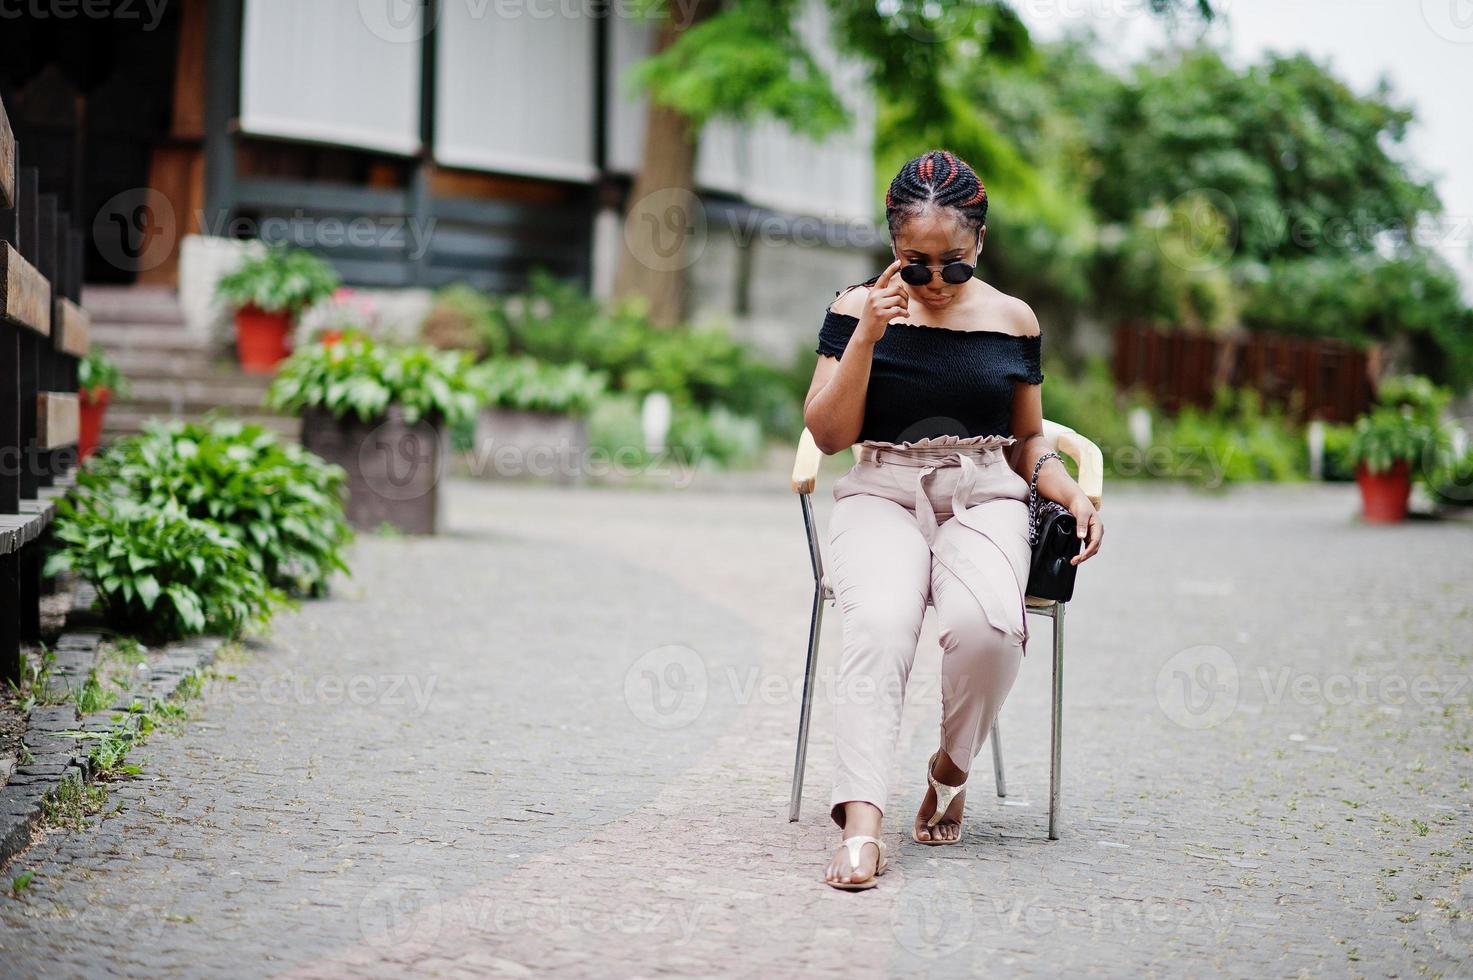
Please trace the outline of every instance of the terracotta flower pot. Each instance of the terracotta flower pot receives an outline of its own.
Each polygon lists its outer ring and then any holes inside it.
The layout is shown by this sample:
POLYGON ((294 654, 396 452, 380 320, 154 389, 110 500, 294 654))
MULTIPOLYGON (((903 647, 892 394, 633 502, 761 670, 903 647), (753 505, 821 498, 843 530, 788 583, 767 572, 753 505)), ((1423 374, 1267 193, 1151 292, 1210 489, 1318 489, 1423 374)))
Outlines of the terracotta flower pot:
POLYGON ((1397 460, 1389 470, 1377 473, 1371 473, 1363 460, 1356 465, 1356 481, 1361 494, 1364 521, 1375 523, 1392 523, 1404 520, 1407 515, 1411 483, 1409 463, 1404 460, 1397 460))
POLYGON ((96 451, 100 441, 100 436, 107 406, 110 400, 111 392, 105 385, 81 390, 79 401, 79 418, 78 451, 80 460, 85 460, 96 451))
POLYGON ((236 313, 236 334, 239 365, 247 373, 273 373, 278 363, 290 353, 288 344, 293 316, 288 312, 266 312, 252 305, 240 308, 236 313))

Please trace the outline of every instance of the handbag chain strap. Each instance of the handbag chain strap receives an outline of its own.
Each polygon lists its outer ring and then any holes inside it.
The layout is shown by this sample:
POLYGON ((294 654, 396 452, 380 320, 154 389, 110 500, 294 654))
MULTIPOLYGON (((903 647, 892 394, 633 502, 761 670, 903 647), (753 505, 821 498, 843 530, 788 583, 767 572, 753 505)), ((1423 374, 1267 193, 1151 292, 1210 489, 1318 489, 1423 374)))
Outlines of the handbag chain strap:
POLYGON ((1030 483, 1029 511, 1030 517, 1029 540, 1031 545, 1036 545, 1041 517, 1037 504, 1037 482, 1039 471, 1043 462, 1050 457, 1056 458, 1063 462, 1063 458, 1057 451, 1048 451, 1040 456, 1035 465, 1030 483))

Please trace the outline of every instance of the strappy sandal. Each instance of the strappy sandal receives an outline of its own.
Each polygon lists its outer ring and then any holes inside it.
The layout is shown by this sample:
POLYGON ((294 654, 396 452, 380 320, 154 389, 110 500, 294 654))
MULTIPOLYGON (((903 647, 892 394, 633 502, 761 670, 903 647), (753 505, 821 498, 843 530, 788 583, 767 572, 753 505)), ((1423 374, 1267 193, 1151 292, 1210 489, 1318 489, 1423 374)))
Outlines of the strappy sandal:
MULTIPOLYGON (((957 796, 967 788, 965 783, 954 787, 940 782, 932 775, 935 762, 941 751, 937 750, 928 761, 927 779, 936 796, 936 808, 926 824, 928 828, 936 827, 948 811, 957 796)), ((916 843, 930 846, 947 845, 960 843, 962 835, 959 825, 957 839, 936 839, 924 840, 919 838, 913 826, 912 836, 916 843)))
POLYGON ((847 849, 851 871, 856 871, 860 864, 862 848, 865 844, 873 843, 877 846, 878 854, 877 866, 873 875, 863 881, 855 882, 829 881, 826 876, 824 881, 832 887, 843 890, 866 890, 876 886, 878 877, 886 871, 888 863, 885 843, 877 837, 861 835, 845 838, 842 842, 847 849))

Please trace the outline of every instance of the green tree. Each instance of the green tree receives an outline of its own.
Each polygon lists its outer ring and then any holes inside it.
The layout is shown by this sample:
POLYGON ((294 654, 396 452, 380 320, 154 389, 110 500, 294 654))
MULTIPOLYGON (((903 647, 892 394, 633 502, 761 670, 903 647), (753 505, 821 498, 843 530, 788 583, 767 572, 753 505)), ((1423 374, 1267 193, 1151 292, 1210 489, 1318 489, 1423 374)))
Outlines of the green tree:
MULTIPOLYGON (((632 189, 627 220, 637 233, 670 237, 659 249, 664 255, 681 247, 690 222, 680 209, 693 199, 695 145, 703 124, 718 117, 736 120, 774 119, 817 139, 853 122, 829 77, 803 41, 793 19, 801 8, 798 0, 694 0, 672 5, 666 0, 648 0, 643 12, 660 23, 652 53, 631 71, 630 90, 647 92, 650 102, 642 166, 632 189)), ((1001 0, 847 0, 827 0, 836 50, 862 58, 884 115, 879 141, 888 156, 945 143, 992 163, 1002 161, 1010 151, 976 120, 956 68, 978 57, 1006 63, 1026 58, 1031 50, 1029 35, 1010 4, 1001 0)), ((650 263, 624 248, 615 280, 615 299, 643 295, 655 322, 670 323, 681 318, 681 263, 650 263)), ((1151 8, 1163 15, 1212 16, 1211 0, 1151 0, 1151 8)))
POLYGON ((1104 221, 1123 221, 1154 204, 1167 204, 1185 194, 1208 194, 1231 210, 1226 217, 1237 226, 1237 254, 1262 260, 1335 251, 1371 252, 1378 232, 1411 230, 1420 216, 1441 209, 1431 184, 1417 178, 1394 152, 1403 145, 1412 110, 1395 104, 1385 81, 1375 92, 1361 97, 1307 54, 1271 55, 1242 72, 1227 63, 1220 51, 1198 46, 1171 58, 1144 61, 1101 105, 1091 132, 1099 167, 1091 187, 1091 201, 1104 221))
POLYGON ((1388 344, 1409 368, 1461 386, 1473 382, 1473 331, 1456 275, 1439 256, 1417 245, 1413 230, 1442 211, 1432 183, 1408 161, 1404 143, 1413 116, 1384 82, 1367 94, 1355 94, 1324 65, 1305 55, 1271 55, 1244 67, 1233 66, 1216 48, 1198 43, 1159 53, 1119 74, 1102 67, 1092 54, 1099 42, 1087 35, 1036 48, 1030 58, 999 65, 978 59, 970 68, 967 95, 982 128, 1014 156, 995 155, 985 170, 998 198, 993 231, 1007 247, 992 250, 987 272, 1002 288, 1071 303, 1073 317, 1142 318, 1203 329, 1250 328, 1388 344))

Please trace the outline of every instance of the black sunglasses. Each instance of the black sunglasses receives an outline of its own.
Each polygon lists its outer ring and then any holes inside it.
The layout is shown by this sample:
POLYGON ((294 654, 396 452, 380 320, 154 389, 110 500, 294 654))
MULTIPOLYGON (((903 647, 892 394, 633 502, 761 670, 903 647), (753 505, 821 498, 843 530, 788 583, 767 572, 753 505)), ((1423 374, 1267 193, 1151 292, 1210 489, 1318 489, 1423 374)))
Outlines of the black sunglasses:
MULTIPOLYGON (((919 262, 912 262, 902 266, 899 273, 903 281, 910 285, 921 286, 930 283, 934 274, 932 270, 939 267, 929 266, 919 262)), ((958 284, 965 283, 973 277, 976 265, 957 260, 940 267, 942 280, 949 284, 958 284)))

